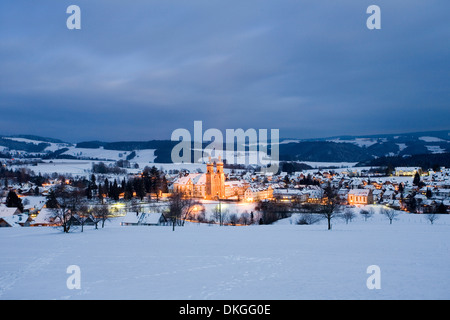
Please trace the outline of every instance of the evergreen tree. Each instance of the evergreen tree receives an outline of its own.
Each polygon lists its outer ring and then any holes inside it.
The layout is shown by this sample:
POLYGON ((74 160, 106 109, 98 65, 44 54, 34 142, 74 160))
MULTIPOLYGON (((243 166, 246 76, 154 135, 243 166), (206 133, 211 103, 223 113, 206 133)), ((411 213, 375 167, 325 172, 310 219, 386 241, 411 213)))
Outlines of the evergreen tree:
POLYGON ((416 212, 417 208, 417 202, 415 198, 413 197, 411 197, 406 203, 407 207, 407 210, 412 213, 416 212))
POLYGON ((134 180, 134 189, 136 192, 137 197, 139 197, 140 201, 141 199, 142 201, 146 194, 144 182, 144 179, 140 178, 134 180))
POLYGON ((154 165, 150 170, 150 177, 151 183, 150 192, 158 194, 161 182, 160 177, 160 173, 156 167, 154 165))
POLYGON ((58 202, 56 196, 56 195, 53 189, 51 189, 46 198, 46 206, 47 208, 51 208, 53 209, 58 208, 58 202))
POLYGON ((163 193, 167 193, 169 192, 168 187, 168 183, 166 178, 164 174, 162 177, 161 184, 161 190, 163 193))
POLYGON ((284 179, 285 187, 288 188, 289 188, 290 180, 288 175, 285 175, 284 179))
POLYGON ((437 213, 443 213, 443 214, 447 213, 447 209, 443 202, 441 202, 439 206, 437 208, 437 213))
POLYGON ((107 178, 105 178, 103 189, 102 192, 108 196, 109 196, 109 182, 107 178))
POLYGON ((86 195, 87 199, 90 199, 88 200, 92 199, 92 192, 91 185, 90 183, 86 189, 86 195))
POLYGON ((18 208, 22 213, 24 209, 24 208, 21 200, 14 191, 10 190, 8 194, 6 200, 6 206, 9 207, 14 207, 18 208))
POLYGON ((96 180, 96 178, 94 174, 92 174, 91 177, 90 185, 92 190, 93 190, 97 189, 96 180))
POLYGON ((133 197, 134 190, 133 189, 133 183, 129 180, 125 185, 124 195, 124 199, 127 200, 131 200, 133 197))
POLYGON ((112 185, 110 192, 111 194, 111 198, 114 200, 118 202, 121 191, 119 187, 118 186, 117 180, 115 179, 113 184, 112 185))
POLYGON ((97 196, 101 203, 103 204, 103 196, 105 192, 104 193, 104 188, 100 183, 98 187, 98 192, 97 196))
POLYGON ((420 182, 421 181, 420 176, 418 172, 416 172, 416 173, 413 180, 413 185, 418 186, 419 186, 420 182))

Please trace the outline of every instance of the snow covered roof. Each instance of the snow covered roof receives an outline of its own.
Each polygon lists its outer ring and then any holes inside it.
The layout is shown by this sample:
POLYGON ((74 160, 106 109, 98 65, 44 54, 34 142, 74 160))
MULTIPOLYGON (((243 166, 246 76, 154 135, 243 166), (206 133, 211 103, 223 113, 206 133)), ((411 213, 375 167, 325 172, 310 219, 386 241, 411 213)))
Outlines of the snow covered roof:
POLYGON ((21 213, 19 212, 17 207, 2 207, 4 206, 0 207, 0 217, 7 217, 15 215, 13 214, 21 213))
POLYGON ((56 209, 44 208, 39 212, 39 213, 32 223, 32 225, 45 224, 52 224, 55 217, 56 209))
POLYGON ((15 215, 0 217, 0 219, 1 219, 6 222, 9 226, 14 227, 19 227, 21 226, 20 223, 24 223, 27 221, 28 217, 28 215, 26 214, 17 214, 15 215))
POLYGON ((162 216, 162 213, 147 213, 131 212, 127 212, 125 216, 122 221, 122 223, 131 224, 158 224, 162 216))
POLYGON ((178 178, 174 181, 174 183, 184 185, 188 184, 190 180, 194 185, 201 184, 205 184, 206 180, 206 175, 203 173, 191 173, 186 176, 178 178))
POLYGON ((351 189, 348 194, 350 195, 359 196, 368 196, 370 194, 371 190, 372 189, 351 189))
POLYGON ((418 167, 395 167, 395 170, 398 171, 418 171, 422 168, 418 167))
POLYGON ((143 213, 133 212, 127 212, 125 216, 122 221, 122 222, 127 223, 138 223, 140 216, 143 213))
POLYGON ((246 181, 242 180, 228 180, 230 181, 225 181, 225 185, 231 187, 242 187, 246 185, 247 183, 246 181))
POLYGON ((303 191, 302 190, 289 188, 290 189, 275 189, 273 192, 274 195, 301 195, 306 193, 303 191))
POLYGON ((142 224, 158 224, 161 218, 162 214, 163 213, 144 213, 144 216, 142 220, 141 221, 142 224))

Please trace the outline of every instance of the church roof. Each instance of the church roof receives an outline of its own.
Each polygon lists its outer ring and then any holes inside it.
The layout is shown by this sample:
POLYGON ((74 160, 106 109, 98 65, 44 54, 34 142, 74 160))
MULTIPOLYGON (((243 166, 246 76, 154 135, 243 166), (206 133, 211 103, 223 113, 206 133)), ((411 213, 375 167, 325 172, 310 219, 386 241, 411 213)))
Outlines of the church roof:
POLYGON ((205 184, 206 180, 206 175, 203 173, 191 173, 186 176, 178 178, 174 181, 174 184, 183 185, 185 185, 189 183, 190 180, 194 185, 196 185, 205 184))

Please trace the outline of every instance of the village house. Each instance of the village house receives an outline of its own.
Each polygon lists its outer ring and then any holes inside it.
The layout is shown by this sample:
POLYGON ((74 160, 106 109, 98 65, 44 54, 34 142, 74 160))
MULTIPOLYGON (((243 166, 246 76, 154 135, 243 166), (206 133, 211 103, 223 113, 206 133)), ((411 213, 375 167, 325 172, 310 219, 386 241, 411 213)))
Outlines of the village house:
POLYGON ((59 221, 55 218, 57 215, 56 209, 44 208, 38 213, 38 214, 34 220, 30 223, 30 226, 56 226, 60 225, 60 221, 59 221))
POLYGON ((21 213, 21 211, 16 207, 12 207, 0 206, 0 217, 16 215, 21 213))
POLYGON ((348 194, 348 204, 353 205, 364 205, 373 204, 373 191, 370 189, 351 189, 348 194))
POLYGON ((394 172, 395 176, 413 176, 417 173, 422 174, 422 169, 419 167, 396 167, 394 172))
POLYGON ((127 212, 121 223, 122 226, 135 226, 139 225, 150 226, 159 226, 168 225, 168 221, 164 214, 160 213, 151 213, 127 212))
POLYGON ((18 208, 12 207, 8 207, 0 206, 0 227, 9 227, 24 226, 28 226, 31 220, 28 215, 29 214, 21 213, 21 212, 18 208))
POLYGON ((339 200, 342 204, 344 204, 348 203, 348 197, 349 189, 345 188, 340 188, 337 193, 337 196, 339 200))
POLYGON ((376 203, 380 202, 382 198, 383 192, 381 189, 375 189, 372 191, 373 199, 374 203, 376 203))
POLYGON ((392 200, 394 200, 395 196, 395 190, 390 189, 386 189, 388 190, 385 190, 382 196, 381 201, 384 203, 386 203, 392 200))
POLYGON ((290 202, 298 202, 302 203, 307 201, 309 197, 308 193, 303 191, 304 190, 296 189, 292 189, 281 188, 277 189, 273 189, 273 198, 279 200, 279 201, 290 202))
POLYGON ((273 196, 273 191, 271 186, 267 187, 250 187, 246 189, 244 195, 244 199, 249 202, 254 202, 266 199, 271 199, 273 196))
POLYGON ((0 217, 0 227, 10 227, 25 226, 29 226, 31 220, 28 214, 22 213, 18 214, 17 214, 10 216, 6 216, 0 217))

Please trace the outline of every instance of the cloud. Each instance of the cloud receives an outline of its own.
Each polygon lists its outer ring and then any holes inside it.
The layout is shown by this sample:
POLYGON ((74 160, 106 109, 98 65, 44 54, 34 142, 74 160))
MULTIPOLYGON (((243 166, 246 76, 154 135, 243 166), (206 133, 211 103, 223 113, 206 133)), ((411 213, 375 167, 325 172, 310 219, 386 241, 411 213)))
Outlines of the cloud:
POLYGON ((435 5, 425 5, 423 1, 411 1, 406 5, 390 1, 377 1, 382 10, 382 30, 369 31, 365 26, 366 9, 371 3, 348 1, 211 1, 134 1, 132 5, 121 1, 78 1, 82 14, 82 30, 70 31, 65 27, 67 2, 42 1, 31 4, 25 1, 3 2, 0 6, 0 97, 0 110, 4 130, 17 133, 27 130, 70 140, 87 139, 124 140, 168 139, 175 128, 191 128, 194 120, 202 120, 210 128, 278 128, 282 137, 320 137, 329 135, 379 133, 395 130, 413 131, 445 128, 450 113, 448 106, 450 88, 447 72, 450 63, 449 30, 446 26, 445 8, 450 6, 444 1, 436 1, 435 5), (428 121, 422 121, 424 110, 429 114, 428 121))

